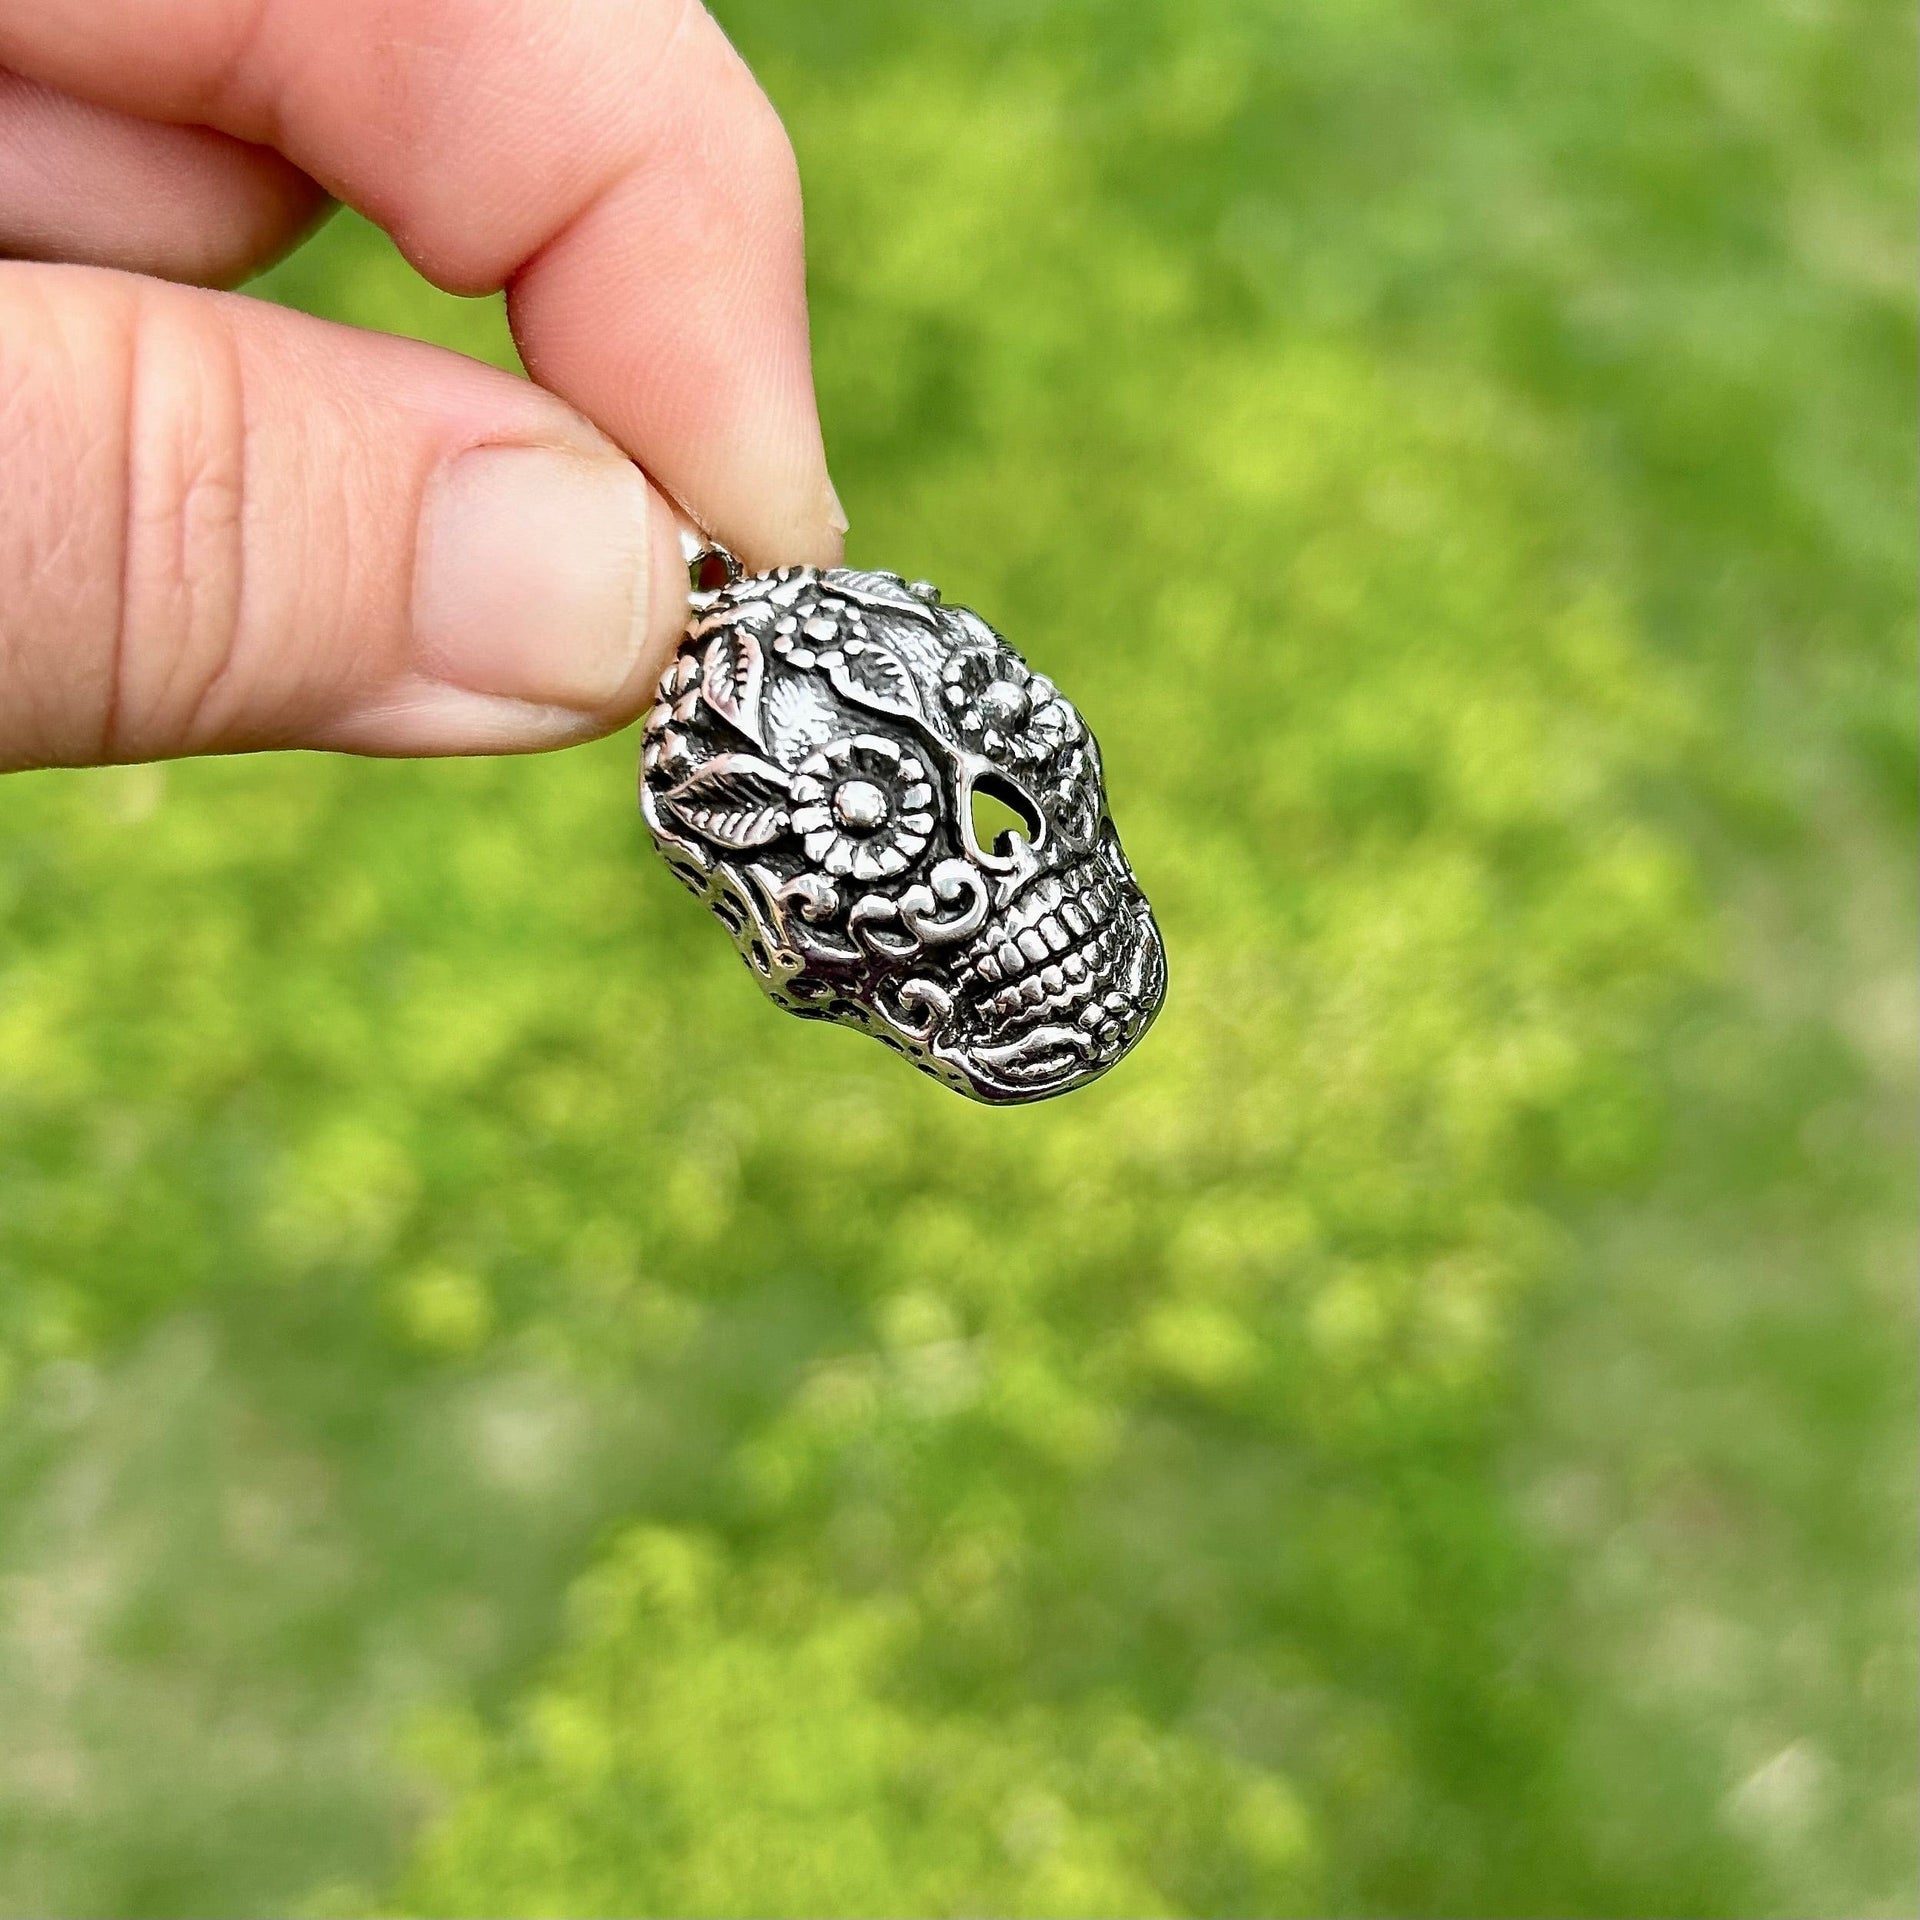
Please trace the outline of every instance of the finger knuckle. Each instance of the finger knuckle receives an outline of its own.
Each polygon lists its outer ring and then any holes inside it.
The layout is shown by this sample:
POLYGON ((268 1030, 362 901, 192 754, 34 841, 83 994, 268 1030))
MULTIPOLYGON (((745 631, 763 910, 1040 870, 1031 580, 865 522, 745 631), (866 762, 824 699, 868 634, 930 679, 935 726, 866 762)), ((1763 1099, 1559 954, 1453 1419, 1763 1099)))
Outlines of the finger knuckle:
POLYGON ((228 709, 240 647, 245 568, 246 404, 238 346, 216 310, 202 301, 156 290, 134 304, 128 329, 125 512, 119 630, 105 748, 113 758, 191 750, 218 735, 228 709))
POLYGON ((131 280, 85 267, 0 265, 0 467, 0 579, 7 586, 0 610, 0 766, 66 764, 97 759, 110 722, 122 611, 127 372, 129 365, 131 280))

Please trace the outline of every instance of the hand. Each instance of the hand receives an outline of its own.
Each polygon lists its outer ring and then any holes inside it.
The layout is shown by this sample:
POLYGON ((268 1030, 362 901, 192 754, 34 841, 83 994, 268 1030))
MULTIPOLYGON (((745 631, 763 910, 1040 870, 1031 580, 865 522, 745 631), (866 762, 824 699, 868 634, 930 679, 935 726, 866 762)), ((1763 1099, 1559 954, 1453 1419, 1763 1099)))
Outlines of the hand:
POLYGON ((776 114, 706 12, 682 0, 0 0, 0 215, 0 394, 0 769, 299 745, 384 754, 507 752, 563 745, 626 723, 642 706, 684 620, 686 582, 669 494, 752 565, 837 561, 843 524, 826 471, 810 376, 797 171, 776 114), (428 279, 462 294, 506 288, 513 333, 537 385, 417 343, 336 326, 206 287, 236 281, 277 255, 315 219, 331 194, 375 218, 428 279))

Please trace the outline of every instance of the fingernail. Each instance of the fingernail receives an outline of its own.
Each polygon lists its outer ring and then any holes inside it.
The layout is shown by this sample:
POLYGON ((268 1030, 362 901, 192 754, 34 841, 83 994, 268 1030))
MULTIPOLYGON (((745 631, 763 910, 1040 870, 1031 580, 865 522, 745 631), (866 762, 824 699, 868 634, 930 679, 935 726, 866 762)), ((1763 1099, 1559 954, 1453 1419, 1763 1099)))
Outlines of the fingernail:
POLYGON ((831 507, 829 523, 836 532, 843 535, 849 531, 849 521, 836 489, 829 479, 828 490, 831 507))
POLYGON ((648 484, 636 467, 612 457, 596 458, 555 449, 499 446, 469 449, 433 478, 422 510, 414 598, 415 663, 423 673, 469 691, 584 710, 607 705, 624 687, 647 640, 655 547, 648 484))

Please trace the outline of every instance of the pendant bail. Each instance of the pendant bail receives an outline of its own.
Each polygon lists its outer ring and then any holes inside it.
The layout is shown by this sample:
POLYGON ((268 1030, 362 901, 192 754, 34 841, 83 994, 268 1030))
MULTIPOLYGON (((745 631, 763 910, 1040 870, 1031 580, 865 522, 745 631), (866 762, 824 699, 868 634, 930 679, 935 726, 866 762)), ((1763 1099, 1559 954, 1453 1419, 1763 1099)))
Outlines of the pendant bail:
POLYGON ((695 611, 704 611, 717 595, 743 578, 746 571, 732 552, 716 541, 694 529, 683 527, 680 533, 681 550, 688 569, 690 600, 695 611))

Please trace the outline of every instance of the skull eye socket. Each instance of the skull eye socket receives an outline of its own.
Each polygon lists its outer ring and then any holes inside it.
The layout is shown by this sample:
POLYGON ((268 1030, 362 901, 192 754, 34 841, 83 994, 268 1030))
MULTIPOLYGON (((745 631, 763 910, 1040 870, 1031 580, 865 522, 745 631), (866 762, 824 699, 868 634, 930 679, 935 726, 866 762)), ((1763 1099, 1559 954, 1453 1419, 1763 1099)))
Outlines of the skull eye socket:
POLYGON ((1006 859, 1012 856, 1014 839, 1021 838, 1037 846, 1044 835, 1044 822, 1038 806, 1018 785, 990 769, 977 773, 968 795, 968 811, 974 849, 985 859, 1006 859))

